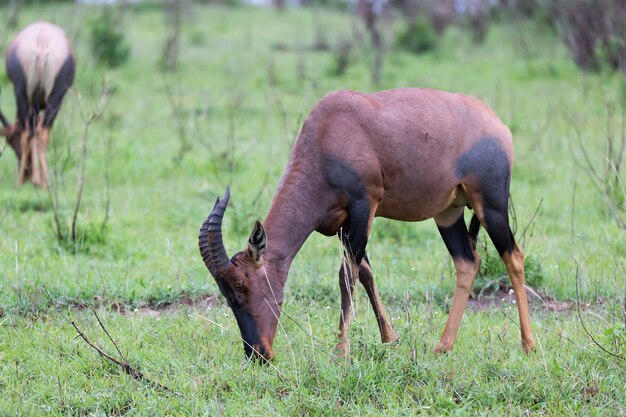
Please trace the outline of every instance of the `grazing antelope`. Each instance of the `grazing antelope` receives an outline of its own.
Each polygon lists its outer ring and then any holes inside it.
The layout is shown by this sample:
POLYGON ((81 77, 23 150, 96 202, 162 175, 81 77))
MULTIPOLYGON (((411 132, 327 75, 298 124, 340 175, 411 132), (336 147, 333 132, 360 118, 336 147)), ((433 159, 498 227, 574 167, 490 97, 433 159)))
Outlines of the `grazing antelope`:
POLYGON ((2 112, 0 110, 0 122, 2 123, 2 127, 0 130, 0 136, 6 137, 7 142, 9 145, 15 152, 17 157, 19 161, 21 157, 21 149, 19 141, 20 137, 20 132, 16 128, 16 124, 10 124, 2 112))
POLYGON ((48 171, 46 153, 49 140, 50 130, 60 108, 63 97, 73 82, 75 71, 75 61, 67 39, 62 28, 45 22, 37 22, 28 26, 17 35, 8 48, 6 58, 7 73, 14 86, 17 111, 17 121, 11 126, 0 111, 0 117, 4 127, 0 131, 0 135, 6 136, 8 143, 14 150, 19 160, 19 185, 29 179, 36 185, 46 188, 48 184, 48 171), (38 114, 44 110, 43 118, 38 114))
POLYGON ((247 249, 228 259, 222 239, 221 224, 231 194, 228 187, 223 198, 218 200, 199 232, 199 246, 202 258, 232 310, 239 326, 246 355, 267 360, 274 358, 273 343, 282 306, 284 288, 291 262, 309 235, 315 230, 327 236, 338 235, 346 251, 339 274, 341 297, 338 354, 347 355, 349 351, 347 331, 352 315, 352 296, 357 279, 364 286, 378 322, 382 342, 394 342, 397 338, 378 293, 365 249, 375 215, 403 221, 418 221, 434 218, 442 238, 454 262, 457 280, 455 293, 446 326, 436 352, 451 351, 480 262, 475 242, 481 224, 485 228, 506 266, 515 294, 519 312, 522 346, 528 352, 534 348, 524 284, 524 254, 517 244, 509 226, 508 212, 509 188, 513 158, 513 146, 511 132, 484 103, 473 97, 428 89, 397 89, 370 94, 348 91, 334 92, 321 99, 309 114, 296 141, 289 161, 263 224, 257 221, 249 238, 247 249), (463 216, 466 205, 474 212, 468 232, 463 216))

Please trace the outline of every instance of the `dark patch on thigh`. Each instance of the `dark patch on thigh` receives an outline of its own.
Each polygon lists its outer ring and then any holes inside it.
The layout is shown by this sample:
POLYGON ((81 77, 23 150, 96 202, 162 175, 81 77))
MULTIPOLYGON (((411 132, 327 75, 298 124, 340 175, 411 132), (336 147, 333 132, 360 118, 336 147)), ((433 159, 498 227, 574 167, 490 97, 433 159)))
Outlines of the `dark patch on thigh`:
POLYGON ((54 90, 59 89, 65 91, 71 87, 74 81, 75 73, 75 61, 73 56, 69 55, 62 66, 57 75, 54 82, 54 86, 51 95, 54 94, 54 90))
POLYGON ((337 158, 330 156, 328 156, 323 158, 323 169, 325 178, 329 186, 341 193, 345 193, 347 196, 349 201, 362 199, 366 196, 366 191, 361 176, 351 167, 337 158))
POLYGON ((495 185, 492 179, 504 179, 505 183, 498 181, 498 186, 503 187, 505 184, 508 192, 508 182, 510 175, 510 165, 506 153, 502 148, 498 140, 494 138, 482 138, 458 159, 455 172, 457 179, 461 179, 471 174, 475 175, 478 179, 481 187, 489 187, 495 185))
POLYGON ((361 177, 355 170, 344 162, 334 157, 328 156, 324 158, 323 169, 325 178, 329 187, 337 192, 338 195, 346 199, 346 204, 347 218, 342 227, 342 241, 349 252, 354 258, 358 265, 365 255, 365 250, 368 238, 368 226, 371 209, 365 186, 361 177))
POLYGON ((475 258, 470 238, 464 219, 462 214, 457 221, 452 225, 448 227, 437 227, 448 250, 453 259, 462 259, 474 262, 475 258))
POLYGON ((370 213, 370 206, 368 200, 362 199, 353 201, 348 207, 348 217, 345 225, 342 229, 343 233, 342 237, 344 245, 348 250, 358 266, 365 255, 365 251, 368 240, 368 225, 370 213))
POLYGON ((28 116, 28 108, 29 106, 27 94, 27 82, 25 74, 17 55, 17 48, 13 48, 7 57, 6 64, 7 74, 13 85, 16 99, 17 117, 23 128, 26 127, 26 124, 28 116))
POLYGON ((67 91, 73 83, 75 75, 75 62, 73 56, 69 55, 66 59, 63 65, 57 74, 54 81, 53 88, 48 97, 46 105, 46 110, 43 125, 50 128, 60 108, 62 100, 67 91))
POLYGON ((9 78, 13 84, 16 90, 26 90, 26 79, 24 71, 19 61, 17 54, 17 48, 13 48, 7 57, 6 63, 7 73, 9 78))
POLYGON ((508 222, 508 206, 511 168, 507 156, 496 138, 483 138, 459 158, 455 171, 457 178, 461 179, 468 176, 472 176, 477 180, 483 207, 485 227, 500 255, 507 251, 511 251, 514 246, 514 240, 508 222))

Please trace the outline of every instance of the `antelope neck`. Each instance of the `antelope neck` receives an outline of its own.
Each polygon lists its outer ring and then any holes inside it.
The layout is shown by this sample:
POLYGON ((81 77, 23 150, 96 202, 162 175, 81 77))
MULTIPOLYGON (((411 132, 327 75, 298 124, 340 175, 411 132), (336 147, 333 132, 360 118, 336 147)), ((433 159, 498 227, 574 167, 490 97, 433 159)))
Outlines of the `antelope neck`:
POLYGON ((269 212, 263 224, 266 232, 267 240, 267 248, 264 257, 265 265, 277 272, 279 278, 284 284, 291 264, 296 255, 308 237, 318 227, 319 219, 315 209, 317 204, 289 191, 284 187, 280 187, 272 202, 269 212), (301 198, 294 198, 296 196, 301 198))

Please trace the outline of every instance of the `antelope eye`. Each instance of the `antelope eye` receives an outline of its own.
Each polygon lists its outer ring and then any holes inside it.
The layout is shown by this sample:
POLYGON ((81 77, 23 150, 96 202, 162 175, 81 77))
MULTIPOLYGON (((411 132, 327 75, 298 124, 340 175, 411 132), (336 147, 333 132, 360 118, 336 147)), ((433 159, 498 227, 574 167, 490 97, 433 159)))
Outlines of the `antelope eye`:
POLYGON ((238 289, 243 287, 243 281, 237 281, 234 286, 238 289))

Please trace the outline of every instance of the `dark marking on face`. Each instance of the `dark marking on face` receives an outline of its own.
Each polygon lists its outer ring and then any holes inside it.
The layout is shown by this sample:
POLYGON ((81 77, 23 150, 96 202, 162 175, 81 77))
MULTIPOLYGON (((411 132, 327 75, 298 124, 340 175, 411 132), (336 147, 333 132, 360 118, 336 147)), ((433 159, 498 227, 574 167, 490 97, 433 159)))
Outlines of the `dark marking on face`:
POLYGON ((368 238, 368 225, 370 213, 370 206, 365 187, 361 176, 352 168, 339 159, 332 157, 326 157, 324 160, 324 171, 327 182, 330 187, 336 190, 347 198, 347 202, 346 209, 348 216, 345 222, 342 226, 341 236, 343 244, 354 258, 358 266, 365 255, 365 250, 368 238))
POLYGON ((438 227, 439 231, 446 246, 451 256, 455 259, 463 259, 472 262, 476 261, 470 238, 463 216, 461 215, 457 221, 452 225, 448 227, 438 227))
POLYGON ((500 255, 513 250, 515 243, 508 221, 508 205, 511 167, 507 156, 496 138, 484 138, 479 141, 458 159, 455 174, 459 180, 471 175, 478 181, 487 231, 500 255))
POLYGON ((51 127, 60 109, 62 100, 67 91, 73 83, 75 75, 75 62, 73 56, 69 55, 66 59, 60 70, 56 75, 53 88, 48 97, 46 105, 46 111, 44 116, 43 127, 51 127))
POLYGON ((247 357, 252 357, 254 345, 259 343, 260 338, 256 322, 250 314, 238 301, 232 288, 224 282, 223 278, 215 278, 217 284, 222 294, 226 299, 229 306, 233 312, 239 328, 241 337, 243 341, 244 352, 247 357))

